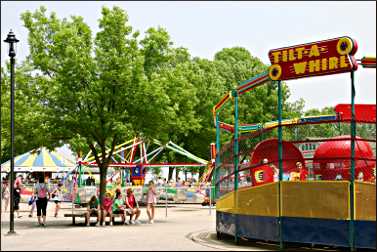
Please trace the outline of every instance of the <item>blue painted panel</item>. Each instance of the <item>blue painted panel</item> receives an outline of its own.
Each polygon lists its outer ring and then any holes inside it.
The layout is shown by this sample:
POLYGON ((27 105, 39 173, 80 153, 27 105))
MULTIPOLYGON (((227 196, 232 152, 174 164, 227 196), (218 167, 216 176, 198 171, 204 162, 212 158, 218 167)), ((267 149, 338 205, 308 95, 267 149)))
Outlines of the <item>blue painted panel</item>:
POLYGON ((245 215, 237 215, 229 213, 221 212, 217 211, 216 225, 217 231, 223 233, 235 236, 235 225, 236 219, 238 216, 238 235, 241 236, 254 239, 258 239, 272 241, 278 241, 278 223, 276 217, 253 216, 245 215))
POLYGON ((310 243, 327 245, 348 247, 348 223, 343 220, 332 220, 309 218, 305 218, 283 217, 282 220, 283 237, 283 241, 292 242, 310 243))
POLYGON ((216 211, 216 231, 219 232, 226 234, 233 235, 234 237, 235 233, 235 215, 233 214, 216 211))
MULTIPOLYGON (((21 156, 20 156, 18 160, 15 160, 15 161, 14 165, 17 166, 22 166, 23 162, 25 162, 28 158, 30 155, 30 153, 28 152, 26 153, 21 156)), ((8 163, 9 162, 10 164, 10 161, 6 162, 8 163)))
POLYGON ((33 164, 33 166, 39 166, 39 167, 44 165, 43 153, 41 152, 37 152, 37 156, 34 161, 33 164))
POLYGON ((63 167, 65 166, 61 160, 59 160, 59 158, 50 152, 46 153, 49 155, 55 164, 55 165, 59 167, 63 167))
POLYGON ((355 224, 355 246, 359 248, 365 248, 376 249, 376 222, 374 221, 356 221, 355 224))
POLYGON ((337 118, 337 116, 336 115, 332 115, 330 116, 320 116, 308 117, 300 118, 299 122, 301 123, 310 122, 318 122, 332 120, 336 120, 337 118))
MULTIPOLYGON (((349 247, 348 235, 349 222, 344 220, 336 220, 307 218, 282 217, 283 242, 291 242, 326 245, 342 247, 349 247)), ((238 215, 238 235, 253 239, 258 239, 270 241, 279 241, 278 222, 278 218, 274 217, 241 215, 238 215)), ((355 221, 355 246, 358 248, 365 248, 376 249, 376 222, 372 221, 355 221)), ((235 228, 236 215, 217 211, 216 228, 218 232, 229 234, 234 236, 235 228)))
POLYGON ((269 241, 279 241, 279 231, 278 218, 274 217, 261 216, 257 216, 239 215, 239 226, 238 231, 239 235, 251 238, 264 240, 269 241))

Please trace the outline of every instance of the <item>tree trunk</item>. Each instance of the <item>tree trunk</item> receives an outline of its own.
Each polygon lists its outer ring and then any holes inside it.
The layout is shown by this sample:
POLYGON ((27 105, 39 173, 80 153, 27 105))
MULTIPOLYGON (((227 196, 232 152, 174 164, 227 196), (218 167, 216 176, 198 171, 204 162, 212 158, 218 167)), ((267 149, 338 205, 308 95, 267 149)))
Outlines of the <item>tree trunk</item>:
POLYGON ((109 167, 105 166, 99 166, 100 172, 100 197, 99 195, 100 200, 101 216, 100 224, 102 225, 103 224, 103 220, 105 219, 103 215, 103 201, 106 190, 106 186, 107 168, 109 167))
POLYGON ((176 181, 178 181, 179 175, 179 170, 177 166, 175 169, 176 174, 175 172, 175 175, 176 179, 175 177, 176 181))
POLYGON ((173 167, 169 167, 168 180, 169 182, 172 178, 174 169, 173 167))

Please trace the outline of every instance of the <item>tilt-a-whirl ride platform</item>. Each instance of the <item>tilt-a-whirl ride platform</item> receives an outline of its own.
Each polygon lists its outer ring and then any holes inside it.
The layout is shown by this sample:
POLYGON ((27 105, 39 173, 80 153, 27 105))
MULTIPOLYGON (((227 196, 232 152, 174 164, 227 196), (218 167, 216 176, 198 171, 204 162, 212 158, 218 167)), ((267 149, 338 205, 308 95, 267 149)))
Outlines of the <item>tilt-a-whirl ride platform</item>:
POLYGON ((289 242, 317 245, 327 245, 346 248, 353 250, 361 248, 376 249, 376 104, 355 104, 355 90, 354 75, 359 65, 365 68, 376 68, 376 59, 368 56, 358 60, 354 57, 357 50, 356 40, 346 36, 333 39, 271 50, 269 56, 272 64, 268 70, 249 80, 243 82, 236 88, 224 96, 213 108, 213 114, 216 127, 216 163, 213 179, 216 186, 216 230, 219 239, 223 233, 234 236, 236 243, 242 238, 279 242, 281 250, 289 242), (349 73, 351 81, 351 104, 340 104, 335 107, 333 114, 308 116, 291 119, 283 119, 283 108, 282 81, 307 77, 333 74, 349 73), (240 124, 239 100, 241 96, 259 87, 269 86, 277 90, 277 121, 251 124, 240 124), (232 123, 220 121, 221 112, 232 111, 232 123), (231 104, 232 108, 228 110, 224 109, 226 104, 231 104))

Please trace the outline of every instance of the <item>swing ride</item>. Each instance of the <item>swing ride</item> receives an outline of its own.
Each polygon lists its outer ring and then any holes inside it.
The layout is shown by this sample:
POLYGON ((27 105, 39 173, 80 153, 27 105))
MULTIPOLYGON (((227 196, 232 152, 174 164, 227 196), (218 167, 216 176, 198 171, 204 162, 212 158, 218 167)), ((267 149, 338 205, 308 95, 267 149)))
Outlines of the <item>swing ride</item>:
MULTIPOLYGON (((148 169, 158 167, 166 168, 173 167, 179 167, 183 168, 192 167, 198 167, 203 169, 207 167, 209 172, 211 167, 211 162, 198 157, 171 141, 164 144, 154 138, 149 144, 141 138, 136 137, 132 139, 116 146, 111 157, 112 161, 109 165, 109 170, 110 176, 108 176, 106 181, 107 185, 107 190, 112 194, 116 189, 128 186, 143 186, 145 183, 145 176, 148 169), (163 162, 157 163, 152 161, 160 154, 165 150, 171 150, 195 162, 178 162, 172 163, 163 162)), ((84 186, 83 175, 85 173, 91 175, 95 173, 99 173, 97 164, 90 150, 83 158, 78 160, 77 165, 74 172, 75 174, 73 182, 76 183, 73 187, 77 187, 73 193, 75 196, 75 203, 81 203, 87 201, 86 195, 93 195, 93 187, 84 186), (91 190, 86 193, 85 190, 91 190)), ((203 174, 201 180, 206 181, 211 178, 208 173, 203 174)), ((110 149, 105 150, 108 153, 110 149)), ((98 187, 96 189, 98 195, 98 187)))

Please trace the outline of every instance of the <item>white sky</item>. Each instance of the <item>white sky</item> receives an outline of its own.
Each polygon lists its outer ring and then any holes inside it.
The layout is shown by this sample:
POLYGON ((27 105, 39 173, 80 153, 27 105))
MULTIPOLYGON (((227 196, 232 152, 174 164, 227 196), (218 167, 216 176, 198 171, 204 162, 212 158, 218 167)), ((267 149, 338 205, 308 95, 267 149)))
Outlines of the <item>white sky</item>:
MULTIPOLYGON (((32 1, 28 2, 14 1, 1 1, 1 41, 5 39, 8 32, 12 29, 20 41, 17 47, 17 59, 22 61, 29 52, 27 40, 27 31, 20 20, 20 14, 27 10, 33 11, 41 5, 46 6, 48 13, 55 11, 60 18, 76 15, 82 16, 87 24, 91 27, 94 35, 98 30, 98 20, 101 16, 101 8, 104 4, 109 7, 116 5, 126 10, 129 16, 129 21, 132 27, 143 34, 150 27, 160 26, 168 30, 175 47, 182 46, 188 48, 191 55, 203 58, 213 59, 214 54, 223 48, 241 46, 249 50, 253 56, 260 58, 264 63, 269 64, 268 51, 272 49, 333 38, 347 35, 357 40, 359 48, 355 58, 361 58, 365 56, 376 56, 376 2, 296 2, 161 2, 107 2, 43 1, 32 1)), ((342 74, 319 77, 314 77, 288 81, 291 92, 291 101, 303 98, 306 104, 305 109, 314 108, 321 108, 325 106, 334 106, 339 103, 350 103, 350 74, 342 74)), ((360 66, 356 74, 356 103, 376 103, 376 69, 364 69, 360 66)), ((1 42, 1 65, 8 58, 6 42, 1 42)))

